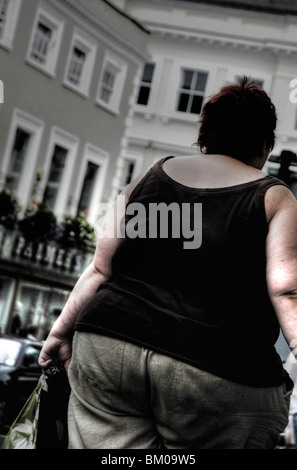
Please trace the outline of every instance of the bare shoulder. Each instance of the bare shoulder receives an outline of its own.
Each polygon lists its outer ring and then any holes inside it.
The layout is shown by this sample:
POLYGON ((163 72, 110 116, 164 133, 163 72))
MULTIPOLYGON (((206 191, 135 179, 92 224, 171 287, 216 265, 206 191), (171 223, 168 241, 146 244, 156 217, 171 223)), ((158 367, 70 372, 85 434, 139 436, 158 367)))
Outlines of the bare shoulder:
POLYGON ((268 223, 277 215, 284 212, 289 212, 294 213, 297 217, 297 201, 292 193, 287 187, 280 184, 271 187, 266 191, 265 198, 265 208, 266 216, 268 223))
POLYGON ((141 181, 143 178, 147 173, 147 171, 141 173, 126 186, 124 188, 121 192, 120 195, 124 195, 125 196, 127 201, 128 201, 132 192, 135 188, 141 181))

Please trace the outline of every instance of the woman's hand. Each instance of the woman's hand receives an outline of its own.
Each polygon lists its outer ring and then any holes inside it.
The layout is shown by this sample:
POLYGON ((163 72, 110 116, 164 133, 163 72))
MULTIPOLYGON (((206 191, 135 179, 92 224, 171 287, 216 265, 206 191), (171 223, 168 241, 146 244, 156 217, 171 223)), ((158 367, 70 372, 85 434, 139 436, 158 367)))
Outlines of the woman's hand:
POLYGON ((38 363, 43 370, 46 370, 52 363, 57 362, 63 363, 64 367, 67 373, 72 353, 72 337, 67 337, 59 336, 51 332, 50 332, 43 346, 40 354, 38 363))

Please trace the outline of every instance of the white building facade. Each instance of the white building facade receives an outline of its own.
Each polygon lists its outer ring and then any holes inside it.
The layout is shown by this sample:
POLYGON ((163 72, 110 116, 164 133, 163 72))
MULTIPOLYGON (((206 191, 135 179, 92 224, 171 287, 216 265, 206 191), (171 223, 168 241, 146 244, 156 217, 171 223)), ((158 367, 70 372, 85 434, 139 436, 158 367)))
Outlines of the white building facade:
MULTIPOLYGON (((147 60, 146 44, 149 34, 141 24, 106 0, 0 0, 0 78, 1 82, 0 111, 0 192, 8 190, 15 195, 21 206, 20 220, 28 209, 42 203, 53 212, 59 222, 63 221, 64 216, 73 217, 81 213, 87 214, 88 222, 94 227, 100 204, 109 200, 118 157, 125 147, 125 136, 143 65, 147 60)), ((37 327, 39 339, 43 338, 50 325, 63 306, 68 295, 91 255, 83 250, 77 249, 71 254, 67 247, 60 247, 49 235, 41 242, 33 239, 33 233, 24 238, 23 234, 0 223, 0 333, 16 332, 16 320, 23 331, 30 325, 37 327)))
MULTIPOLYGON (((181 156, 198 152, 194 144, 197 140, 199 115, 203 103, 222 86, 227 83, 237 81, 240 76, 246 75, 258 81, 269 94, 277 107, 278 117, 277 140, 273 154, 278 155, 285 149, 297 153, 297 131, 296 104, 291 101, 293 80, 297 78, 297 8, 291 0, 281 0, 273 3, 274 7, 268 1, 258 2, 251 0, 245 1, 155 0, 112 0, 116 5, 141 22, 151 33, 148 48, 151 57, 144 70, 134 109, 133 123, 127 133, 128 144, 122 159, 122 171, 115 183, 115 190, 121 187, 128 173, 134 176, 140 171, 146 170, 158 159, 168 155, 181 156)), ((279 169, 279 162, 268 162, 266 170, 273 173, 279 169)), ((293 163, 292 172, 296 168, 293 163)))

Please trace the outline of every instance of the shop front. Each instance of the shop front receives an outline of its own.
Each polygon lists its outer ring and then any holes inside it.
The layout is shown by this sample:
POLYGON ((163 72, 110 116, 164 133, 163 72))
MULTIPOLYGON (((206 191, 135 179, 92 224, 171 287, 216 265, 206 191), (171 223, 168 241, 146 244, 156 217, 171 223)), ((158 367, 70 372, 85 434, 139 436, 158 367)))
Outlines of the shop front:
POLYGON ((90 262, 93 256, 93 249, 60 246, 55 240, 49 240, 38 242, 27 241, 18 230, 8 230, 0 224, 0 333, 4 334, 24 336, 30 335, 39 340, 44 340, 53 323, 61 311, 75 283, 82 272, 90 262))

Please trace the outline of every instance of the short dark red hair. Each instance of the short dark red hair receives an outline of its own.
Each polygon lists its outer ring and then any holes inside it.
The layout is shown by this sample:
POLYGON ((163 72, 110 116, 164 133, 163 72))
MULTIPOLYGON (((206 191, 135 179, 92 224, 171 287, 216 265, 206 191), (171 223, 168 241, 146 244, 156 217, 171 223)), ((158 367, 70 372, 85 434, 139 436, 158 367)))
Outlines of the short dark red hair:
POLYGON ((225 86, 204 105, 201 115, 199 132, 197 144, 202 152, 208 154, 225 154, 247 163, 262 155, 265 144, 267 149, 272 150, 275 143, 275 131, 277 120, 276 111, 275 107, 270 98, 261 86, 245 77, 243 77, 238 84, 231 84, 225 86))

